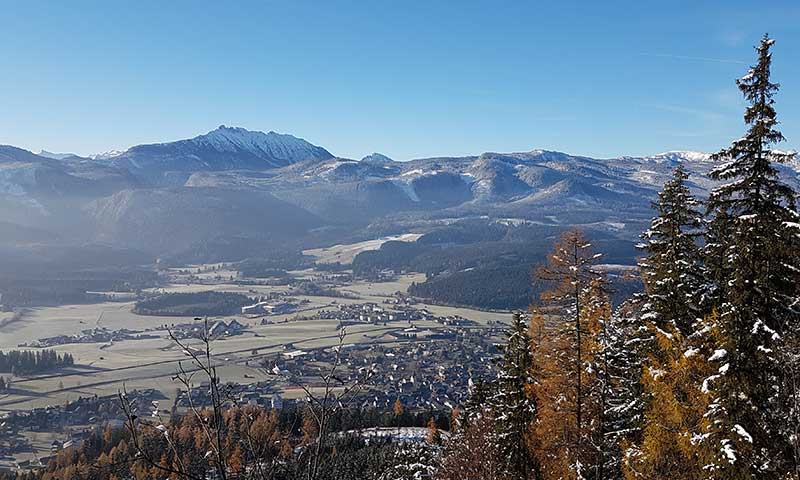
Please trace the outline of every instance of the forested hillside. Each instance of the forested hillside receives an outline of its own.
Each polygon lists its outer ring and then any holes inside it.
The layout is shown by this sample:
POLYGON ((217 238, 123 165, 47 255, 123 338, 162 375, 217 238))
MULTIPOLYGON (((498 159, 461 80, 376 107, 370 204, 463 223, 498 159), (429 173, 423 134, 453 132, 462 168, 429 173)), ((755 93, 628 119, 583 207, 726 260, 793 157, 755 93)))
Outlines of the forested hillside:
MULTIPOLYGON (((532 282, 533 266, 543 261, 551 244, 567 228, 537 225, 510 225, 484 220, 464 220, 436 229, 413 242, 390 241, 383 244, 379 250, 360 252, 353 261, 354 274, 368 277, 383 270, 410 271, 426 273, 426 281, 411 286, 409 293, 417 297, 429 299, 439 303, 468 306, 489 309, 525 309, 542 289, 539 282, 532 282)), ((634 242, 621 240, 602 230, 591 230, 595 246, 607 253, 603 261, 609 264, 629 264, 637 254, 634 242)), ((620 282, 621 289, 615 294, 615 301, 638 287, 635 282, 620 282)))
POLYGON ((251 299, 245 295, 228 292, 205 291, 207 292, 181 293, 169 293, 153 296, 136 302, 133 309, 135 313, 144 315, 186 316, 220 316, 237 314, 241 312, 241 307, 251 303, 251 299))

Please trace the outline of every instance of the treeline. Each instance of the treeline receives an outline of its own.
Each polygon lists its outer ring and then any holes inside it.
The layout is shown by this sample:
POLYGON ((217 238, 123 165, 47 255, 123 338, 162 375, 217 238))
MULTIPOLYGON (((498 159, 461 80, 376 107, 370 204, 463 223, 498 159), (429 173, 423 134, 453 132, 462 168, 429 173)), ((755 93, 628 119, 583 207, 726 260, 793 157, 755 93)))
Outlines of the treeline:
POLYGON ((286 271, 311 267, 314 263, 313 257, 303 255, 301 251, 285 249, 287 250, 270 251, 269 257, 262 252, 260 256, 256 257, 248 258, 237 263, 235 266, 237 270, 242 276, 258 278, 269 277, 287 277, 288 275, 286 271))
MULTIPOLYGON (((95 430, 80 447, 63 451, 42 471, 17 478, 44 480, 93 480, 122 479, 203 478, 214 469, 207 453, 211 448, 203 419, 213 418, 214 413, 211 409, 198 412, 200 418, 193 413, 173 417, 164 427, 139 430, 135 438, 128 429, 95 430), (183 476, 170 476, 170 472, 149 463, 148 458, 163 466, 182 465, 183 476)), ((312 444, 317 432, 310 410, 293 408, 270 410, 249 406, 228 408, 221 416, 225 463, 229 466, 230 478, 287 479, 304 478, 306 458, 302 452, 312 444)), ((356 436, 340 434, 330 440, 328 454, 322 459, 319 479, 339 480, 383 477, 387 480, 404 477, 392 475, 393 470, 401 471, 406 463, 419 462, 421 456, 428 455, 424 448, 408 450, 402 445, 386 440, 366 441, 356 436)), ((449 427, 450 417, 442 412, 424 411, 418 412, 348 409, 331 416, 331 429, 338 432, 355 431, 369 427, 428 427, 432 441, 439 442, 438 431, 449 427)))
POLYGON ((613 310, 609 300, 610 283, 594 267, 602 257, 579 231, 565 233, 536 275, 550 286, 532 307, 530 324, 515 316, 497 378, 475 388, 455 438, 440 467, 440 478, 567 479, 797 479, 800 474, 800 284, 800 220, 796 205, 796 192, 779 180, 775 164, 793 160, 796 153, 774 150, 773 145, 782 140, 773 104, 777 85, 770 81, 771 41, 766 35, 757 49, 759 61, 738 84, 749 104, 744 117, 750 128, 745 136, 711 158, 719 162, 708 176, 723 183, 714 189, 704 207, 690 193, 684 168, 678 167, 654 204, 657 215, 643 235, 641 269, 645 292, 613 310))
POLYGON ((291 276, 283 269, 273 267, 273 262, 258 260, 246 260, 238 264, 236 268, 240 276, 250 278, 268 278, 291 279, 291 276))
POLYGON ((239 314, 242 307, 253 302, 250 298, 242 294, 227 292, 209 291, 205 292, 181 293, 169 293, 156 296, 137 301, 134 306, 133 312, 142 315, 185 316, 222 316, 239 314))
POLYGON ((312 281, 300 281, 289 290, 290 295, 299 296, 303 295, 308 296, 316 296, 340 298, 359 298, 345 291, 340 291, 325 285, 312 281))
MULTIPOLYGON (((443 304, 503 310, 524 308, 543 291, 544 285, 539 282, 531 282, 532 272, 530 265, 520 265, 471 268, 449 274, 442 274, 432 277, 421 283, 412 283, 407 292, 414 297, 430 299, 443 304)), ((610 292, 612 303, 617 306, 634 293, 641 291, 642 285, 639 277, 630 277, 623 274, 616 273, 608 275, 614 279, 614 289, 610 292)))
POLYGON ((457 272, 469 268, 478 268, 488 266, 508 266, 524 264, 529 265, 542 259, 550 243, 548 239, 559 233, 560 229, 555 227, 539 226, 535 229, 524 226, 514 227, 499 225, 486 220, 463 220, 450 225, 441 227, 420 237, 416 242, 388 241, 377 250, 365 251, 357 254, 352 263, 353 272, 357 275, 367 276, 375 272, 387 269, 414 271, 424 273, 430 278, 443 273, 457 272))
POLYGON ((54 350, 48 349, 35 351, 27 350, 23 351, 15 350, 4 352, 0 351, 0 372, 6 372, 16 375, 28 375, 66 367, 74 366, 74 358, 70 353, 59 354, 54 350))
POLYGON ((436 245, 453 244, 463 244, 476 243, 482 241, 502 241, 508 234, 508 227, 497 223, 488 223, 484 220, 465 219, 454 223, 443 228, 440 228, 425 234, 417 240, 418 244, 436 245))
POLYGON ((519 265, 515 267, 468 269, 448 275, 435 276, 422 283, 413 283, 408 290, 409 295, 419 298, 434 299, 439 302, 462 306, 477 306, 488 309, 497 309, 520 308, 530 303, 533 296, 533 287, 530 281, 531 271, 530 267, 526 265, 519 265))
POLYGON ((0 303, 8 309, 35 306, 96 302, 87 291, 102 291, 106 290, 131 292, 155 286, 158 279, 156 271, 144 265, 152 264, 152 257, 137 251, 91 244, 80 246, 60 246, 50 243, 44 244, 36 243, 11 246, 0 246, 0 293, 2 297, 0 303))

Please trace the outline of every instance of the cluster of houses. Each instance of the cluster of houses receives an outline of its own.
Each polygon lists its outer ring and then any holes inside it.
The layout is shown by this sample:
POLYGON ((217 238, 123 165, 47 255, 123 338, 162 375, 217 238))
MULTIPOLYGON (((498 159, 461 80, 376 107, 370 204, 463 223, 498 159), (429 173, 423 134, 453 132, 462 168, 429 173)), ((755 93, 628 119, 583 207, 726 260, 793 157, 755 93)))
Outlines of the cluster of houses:
MULTIPOLYGON (((122 409, 117 395, 96 396, 81 397, 64 405, 56 405, 37 408, 30 410, 11 411, 0 416, 0 421, 3 425, 4 433, 14 433, 24 430, 35 432, 42 431, 50 432, 63 430, 69 427, 97 425, 121 425, 122 409)), ((141 406, 140 411, 149 411, 151 402, 164 398, 159 390, 151 389, 133 391, 128 393, 128 400, 136 406, 141 406)))
MULTIPOLYGON (((49 452, 36 451, 36 458, 17 461, 14 467, 20 469, 31 469, 45 465, 60 450, 79 445, 95 428, 122 427, 124 415, 117 395, 101 396, 82 397, 64 405, 48 406, 25 411, 12 411, 0 415, 0 458, 9 458, 23 452, 33 452, 33 448, 29 441, 22 433, 27 432, 50 432, 63 433, 63 440, 55 440, 51 443, 49 452)), ((128 399, 137 411, 151 411, 153 403, 164 397, 158 390, 151 389, 128 391, 128 399)))
POLYGON ((362 359, 357 353, 352 360, 357 365, 365 360, 375 362, 378 373, 371 382, 373 386, 362 401, 363 407, 390 408, 395 400, 399 399, 406 408, 436 409, 451 408, 464 403, 472 379, 492 377, 493 361, 498 353, 491 336, 484 330, 460 330, 441 333, 448 339, 429 339, 424 341, 372 346, 370 352, 362 359))
MULTIPOLYGON (((494 343, 501 328, 462 328, 446 327, 420 329, 412 324, 408 328, 398 329, 395 343, 349 344, 340 347, 327 347, 304 350, 288 343, 282 352, 268 360, 265 366, 313 387, 320 382, 320 365, 329 365, 339 356, 343 368, 337 376, 345 382, 355 382, 367 369, 373 373, 352 404, 364 408, 390 409, 398 399, 407 409, 450 409, 464 402, 474 379, 491 378, 498 351, 494 343)), ((54 455, 61 449, 80 444, 83 437, 94 428, 113 426, 121 427, 124 418, 117 395, 85 397, 64 405, 8 413, 0 418, 0 456, 11 456, 19 452, 30 451, 30 445, 21 432, 64 432, 64 438, 51 444, 51 452, 43 452, 38 461, 46 463, 47 455, 54 455)), ((296 401, 282 398, 280 391, 292 388, 287 385, 278 385, 279 377, 267 381, 248 384, 228 383, 224 389, 226 398, 241 405, 253 405, 271 409, 285 408, 296 401)), ((190 406, 203 407, 210 404, 210 389, 207 383, 180 394, 168 414, 190 406)), ((138 411, 150 411, 164 395, 151 389, 131 392, 127 396, 134 402, 138 411)), ((211 326, 214 334, 226 335, 245 327, 233 319, 228 323, 221 321, 211 326)), ((345 310, 388 315, 387 311, 374 304, 348 305, 345 310)), ((40 464, 33 460, 18 468, 35 468, 40 464)), ((196 332, 197 324, 188 324, 183 331, 196 332)))
POLYGON ((383 323, 399 320, 398 313, 384 308, 374 303, 362 303, 358 304, 340 304, 336 310, 322 310, 317 315, 317 319, 338 320, 342 322, 383 323))
MULTIPOLYGON (((20 347, 44 348, 58 345, 82 343, 103 343, 112 344, 116 342, 127 340, 140 340, 161 338, 157 335, 128 329, 110 330, 104 327, 99 327, 91 329, 84 330, 77 334, 69 335, 61 335, 39 339, 35 341, 18 345, 20 347)), ((222 319, 211 324, 208 330, 208 335, 213 338, 238 335, 247 330, 247 326, 232 318, 228 323, 222 319)), ((158 329, 170 329, 175 336, 180 339, 191 338, 200 338, 203 334, 204 327, 196 323, 173 324, 169 326, 165 325, 158 329)))
MULTIPOLYGON (((225 385, 225 397, 241 405, 255 405, 275 409, 283 408, 285 401, 275 389, 272 382, 267 381, 248 384, 229 383, 225 385)), ((176 407, 187 408, 193 406, 199 408, 211 405, 211 389, 207 381, 188 391, 181 392, 176 400, 176 407)))
POLYGON ((439 316, 424 308, 416 308, 398 303, 391 306, 384 304, 370 303, 340 304, 336 310, 323 310, 317 313, 313 319, 319 319, 338 320, 343 323, 368 323, 375 324, 399 321, 409 323, 419 321, 431 321, 447 326, 463 326, 472 325, 476 323, 457 315, 439 316))
POLYGON ((91 329, 86 329, 77 334, 69 335, 61 335, 39 339, 33 342, 20 344, 19 347, 32 347, 36 348, 51 347, 57 345, 83 343, 112 343, 116 341, 129 340, 137 340, 153 338, 158 338, 157 336, 127 329, 109 330, 103 326, 91 329))
POLYGON ((416 335, 409 341, 387 344, 347 344, 339 351, 334 347, 305 350, 288 348, 276 359, 267 360, 266 367, 292 377, 312 386, 319 382, 319 365, 331 365, 336 356, 340 355, 343 371, 338 377, 347 382, 355 382, 367 367, 373 372, 367 385, 356 402, 364 408, 392 408, 393 403, 399 398, 406 408, 451 408, 463 402, 472 379, 489 378, 492 374, 493 360, 498 354, 493 335, 499 333, 491 329, 451 329, 427 330, 424 338, 415 336, 421 332, 407 332, 416 335))
POLYGON ((231 319, 228 323, 223 320, 216 321, 210 324, 207 332, 204 332, 205 327, 200 325, 196 322, 192 323, 178 324, 171 327, 172 335, 179 339, 196 338, 201 338, 207 334, 209 338, 215 339, 223 337, 240 335, 247 330, 247 326, 241 323, 235 319, 231 319))
POLYGON ((32 445, 28 439, 17 434, 6 419, 0 418, 0 472, 4 471, 10 471, 15 469, 20 466, 11 462, 16 454, 33 451, 32 445))

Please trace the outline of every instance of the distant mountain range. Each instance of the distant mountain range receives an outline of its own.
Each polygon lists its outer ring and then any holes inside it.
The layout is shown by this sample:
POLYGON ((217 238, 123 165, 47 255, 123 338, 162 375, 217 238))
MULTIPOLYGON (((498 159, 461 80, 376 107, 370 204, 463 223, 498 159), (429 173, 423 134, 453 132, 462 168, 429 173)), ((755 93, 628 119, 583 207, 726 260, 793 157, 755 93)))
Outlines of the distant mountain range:
MULTIPOLYGON (((25 227, 27 242, 101 242, 157 254, 178 251, 192 243, 234 236, 262 237, 277 241, 298 241, 323 231, 370 232, 422 229, 461 218, 480 217, 520 224, 558 226, 580 225, 633 239, 651 215, 649 204, 677 164, 683 164, 691 174, 690 182, 697 195, 705 195, 713 184, 705 175, 713 165, 706 153, 675 151, 652 156, 597 159, 544 150, 516 153, 486 153, 476 156, 431 158, 397 162, 376 152, 358 161, 336 157, 327 150, 291 135, 250 131, 242 128, 221 126, 207 134, 174 142, 135 146, 123 152, 112 152, 88 158, 42 151, 38 154, 10 146, 0 146, 0 230, 25 227)), ((800 164, 780 166, 782 176, 796 187, 800 186, 800 164)))

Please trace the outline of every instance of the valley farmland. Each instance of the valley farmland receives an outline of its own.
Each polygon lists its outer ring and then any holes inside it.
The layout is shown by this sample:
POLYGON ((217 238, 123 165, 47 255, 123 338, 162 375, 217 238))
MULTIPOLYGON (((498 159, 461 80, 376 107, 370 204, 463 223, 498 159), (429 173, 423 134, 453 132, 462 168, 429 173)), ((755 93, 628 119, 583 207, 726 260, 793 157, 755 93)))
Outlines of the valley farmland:
MULTIPOLYGON (((56 344, 52 348, 59 352, 74 355, 76 366, 46 374, 11 378, 13 389, 0 397, 0 411, 38 408, 66 403, 86 396, 115 394, 124 386, 128 389, 158 389, 170 402, 174 401, 177 385, 171 380, 179 362, 187 358, 169 337, 169 330, 180 324, 192 324, 201 328, 204 321, 191 316, 184 317, 134 314, 132 301, 107 301, 91 304, 27 308, 17 320, 0 327, 0 350, 17 349, 46 337, 77 335, 84 331, 104 329, 110 331, 125 329, 146 334, 148 338, 113 341, 56 344)), ((339 283, 335 288, 343 297, 300 295, 291 297, 303 306, 295 312, 268 316, 234 315, 207 318, 209 323, 235 320, 244 326, 243 332, 237 336, 221 337, 213 342, 213 356, 221 375, 228 382, 249 383, 264 380, 264 373, 260 361, 278 356, 287 344, 303 350, 330 347, 336 345, 339 320, 314 319, 314 314, 348 304, 382 304, 393 299, 397 293, 405 294, 410 284, 424 280, 421 274, 408 273, 380 282, 356 281, 339 283)), ((160 294, 214 291, 240 293, 252 298, 288 292, 286 286, 244 285, 229 282, 229 272, 222 272, 227 281, 215 282, 202 274, 209 265, 193 265, 195 283, 175 274, 171 281, 156 289, 160 294)), ((391 343, 394 337, 387 337, 385 333, 408 328, 407 322, 368 323, 361 322, 347 327, 347 343, 391 343)), ((415 308, 428 310, 432 315, 462 317, 476 322, 479 327, 508 320, 509 314, 419 303, 415 308)), ((355 245, 337 249, 320 249, 321 258, 338 258, 364 246, 355 245)), ((290 272, 294 278, 314 279, 322 274, 312 269, 290 272)), ((435 321, 414 321, 416 328, 435 330, 445 328, 435 321)), ((288 398, 298 392, 286 391, 288 398)), ((200 344, 194 338, 189 345, 200 344)))

